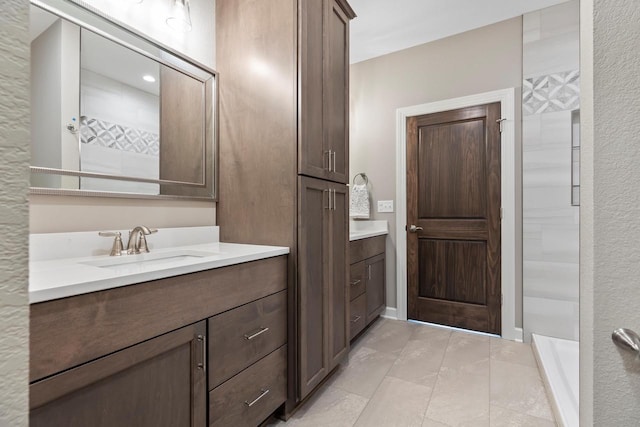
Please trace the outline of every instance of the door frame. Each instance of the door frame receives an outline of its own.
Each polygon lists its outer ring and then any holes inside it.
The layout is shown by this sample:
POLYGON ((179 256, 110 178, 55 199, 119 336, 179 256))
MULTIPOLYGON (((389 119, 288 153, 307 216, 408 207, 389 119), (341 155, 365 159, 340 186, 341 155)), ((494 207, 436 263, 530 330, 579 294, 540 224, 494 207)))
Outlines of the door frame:
POLYGON ((517 328, 515 322, 516 266, 516 244, 517 240, 516 229, 516 163, 515 130, 516 111, 515 107, 516 87, 400 108, 396 112, 396 233, 397 261, 396 271, 397 319, 407 321, 407 241, 405 228, 407 212, 406 189, 406 121, 408 117, 417 116, 496 102, 501 103, 501 116, 505 119, 501 136, 501 191, 502 211, 501 234, 501 286, 503 301, 501 312, 501 337, 510 340, 522 340, 522 328, 517 328))

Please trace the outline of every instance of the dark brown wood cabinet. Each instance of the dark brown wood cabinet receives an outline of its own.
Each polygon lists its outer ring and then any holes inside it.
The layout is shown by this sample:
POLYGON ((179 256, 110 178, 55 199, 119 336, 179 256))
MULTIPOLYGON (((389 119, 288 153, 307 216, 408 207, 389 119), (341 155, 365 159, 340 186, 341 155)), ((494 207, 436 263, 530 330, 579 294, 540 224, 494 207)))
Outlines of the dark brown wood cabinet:
POLYGON ((346 2, 334 0, 299 0, 298 52, 299 80, 298 94, 300 106, 298 136, 298 174, 344 183, 348 183, 348 139, 349 119, 348 102, 349 62, 348 58, 349 24, 350 18, 345 11, 346 2))
POLYGON ((357 336, 368 325, 384 311, 386 302, 385 269, 385 243, 386 235, 350 241, 350 273, 349 282, 350 304, 350 340, 357 336))
POLYGON ((356 16, 346 0, 216 0, 216 50, 220 84, 219 169, 219 201, 216 214, 223 241, 286 246, 292 248, 289 259, 287 376, 288 394, 285 418, 296 408, 348 353, 349 324, 348 320, 349 302, 345 289, 348 264, 346 253, 348 242, 348 135, 349 21, 356 16), (302 178, 319 179, 305 188, 302 178), (334 219, 329 220, 329 196, 334 219))
POLYGON ((345 186, 327 181, 300 176, 300 195, 299 240, 300 244, 298 288, 300 297, 299 324, 302 329, 300 336, 300 393, 304 399, 346 355, 349 343, 347 318, 348 296, 346 287, 347 271, 345 260, 347 248, 347 195, 345 186))
POLYGON ((36 426, 154 426, 258 425, 286 401, 287 257, 280 256, 261 260, 91 293, 31 305, 30 322, 30 377, 30 424, 36 426), (263 390, 269 390, 268 395, 251 404, 263 390))
POLYGON ((142 426, 206 426, 206 350, 205 345, 206 325, 203 321, 166 334, 45 379, 32 385, 30 389, 30 425, 52 427, 119 426, 129 425, 142 426))

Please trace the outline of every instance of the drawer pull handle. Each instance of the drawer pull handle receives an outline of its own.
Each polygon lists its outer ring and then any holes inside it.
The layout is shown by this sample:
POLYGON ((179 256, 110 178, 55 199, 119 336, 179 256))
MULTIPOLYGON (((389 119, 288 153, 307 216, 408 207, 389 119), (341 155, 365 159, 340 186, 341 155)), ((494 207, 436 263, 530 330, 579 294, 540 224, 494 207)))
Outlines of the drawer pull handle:
POLYGON ((250 402, 246 401, 244 402, 247 407, 251 407, 254 405, 265 396, 269 393, 270 390, 268 389, 261 389, 261 393, 257 398, 250 402))
POLYGON ((246 340, 251 340, 268 331, 270 329, 267 327, 262 327, 264 328, 260 328, 260 330, 252 334, 245 334, 244 336, 246 340))
POLYGON ((358 322, 362 317, 360 316, 356 316, 350 320, 352 321, 350 322, 354 323, 358 322))
POLYGON ((207 365, 206 348, 206 337, 203 335, 197 335, 197 340, 200 344, 201 348, 201 362, 197 363, 197 368, 205 372, 206 372, 207 365))
POLYGON ((355 286, 359 284, 360 282, 361 284, 361 280, 356 280, 352 282, 350 282, 351 286, 355 286))

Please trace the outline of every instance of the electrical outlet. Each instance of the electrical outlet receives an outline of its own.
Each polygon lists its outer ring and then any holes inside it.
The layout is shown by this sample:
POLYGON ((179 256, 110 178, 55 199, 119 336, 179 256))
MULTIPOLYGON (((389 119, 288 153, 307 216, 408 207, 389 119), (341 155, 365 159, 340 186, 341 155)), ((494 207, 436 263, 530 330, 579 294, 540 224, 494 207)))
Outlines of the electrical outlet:
POLYGON ((382 200, 377 202, 377 211, 380 213, 385 213, 392 212, 394 211, 393 204, 393 200, 382 200))

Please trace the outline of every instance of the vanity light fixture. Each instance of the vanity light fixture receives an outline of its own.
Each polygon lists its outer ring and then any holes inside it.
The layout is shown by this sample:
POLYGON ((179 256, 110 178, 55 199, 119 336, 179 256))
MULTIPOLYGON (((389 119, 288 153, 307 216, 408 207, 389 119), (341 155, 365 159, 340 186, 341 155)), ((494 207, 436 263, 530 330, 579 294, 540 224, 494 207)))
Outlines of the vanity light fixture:
POLYGON ((189 0, 171 0, 172 4, 170 14, 166 21, 167 25, 173 29, 185 33, 191 31, 192 27, 190 15, 190 11, 189 0))
POLYGON ((150 75, 147 74, 142 77, 144 81, 152 83, 156 82, 156 78, 154 76, 150 75))

